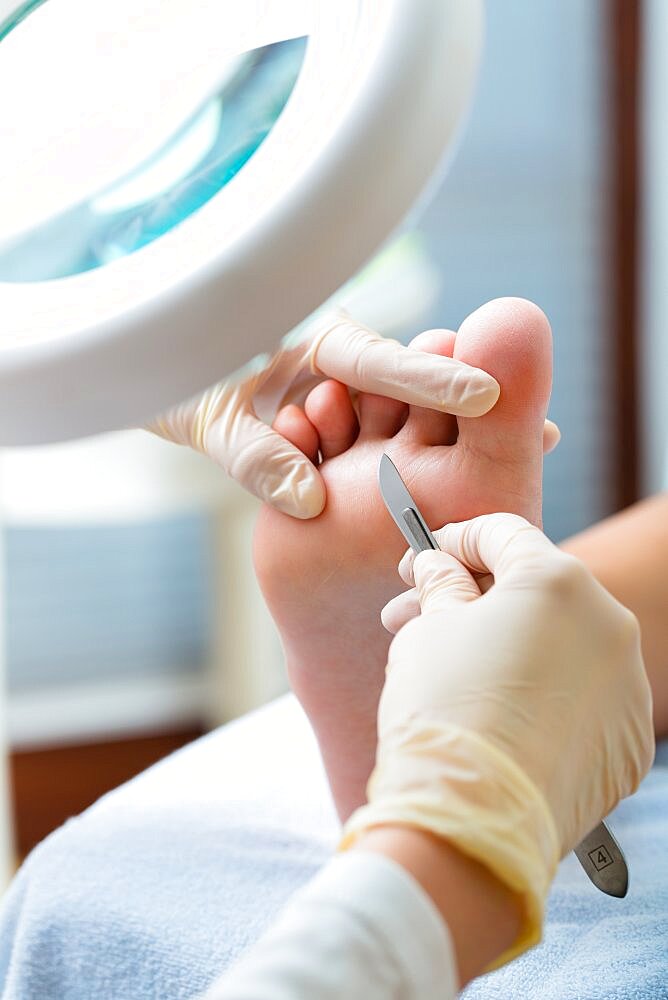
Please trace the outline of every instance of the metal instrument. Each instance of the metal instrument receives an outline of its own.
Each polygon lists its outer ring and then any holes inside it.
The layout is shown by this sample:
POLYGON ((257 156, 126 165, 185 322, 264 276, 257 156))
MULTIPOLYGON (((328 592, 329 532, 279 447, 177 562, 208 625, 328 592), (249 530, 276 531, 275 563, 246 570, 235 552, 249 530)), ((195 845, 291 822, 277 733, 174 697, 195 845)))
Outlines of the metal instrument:
MULTIPOLYGON (((622 850, 605 823, 601 822, 575 849, 576 856, 587 875, 595 886, 608 895, 623 898, 628 891, 628 869, 622 850)), ((378 474, 380 492, 387 509, 411 548, 417 553, 431 549, 438 549, 438 545, 394 464, 385 453, 381 458, 378 474)))

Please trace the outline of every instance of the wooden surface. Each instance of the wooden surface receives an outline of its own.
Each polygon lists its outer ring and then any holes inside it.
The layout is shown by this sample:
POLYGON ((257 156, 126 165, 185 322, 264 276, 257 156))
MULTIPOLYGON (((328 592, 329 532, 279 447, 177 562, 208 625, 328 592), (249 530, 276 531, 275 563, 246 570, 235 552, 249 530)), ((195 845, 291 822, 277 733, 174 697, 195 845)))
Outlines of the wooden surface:
POLYGON ((16 829, 16 852, 22 859, 38 842, 69 818, 81 812, 101 796, 180 747, 202 735, 202 730, 188 729, 106 742, 60 746, 49 749, 21 750, 10 755, 10 773, 16 829))
POLYGON ((611 437, 615 475, 615 507, 621 509, 635 502, 639 495, 640 450, 638 405, 639 387, 639 264, 641 197, 640 185, 641 167, 641 72, 642 0, 608 0, 609 14, 610 73, 609 78, 611 184, 611 283, 612 301, 610 315, 614 374, 613 425, 611 437))

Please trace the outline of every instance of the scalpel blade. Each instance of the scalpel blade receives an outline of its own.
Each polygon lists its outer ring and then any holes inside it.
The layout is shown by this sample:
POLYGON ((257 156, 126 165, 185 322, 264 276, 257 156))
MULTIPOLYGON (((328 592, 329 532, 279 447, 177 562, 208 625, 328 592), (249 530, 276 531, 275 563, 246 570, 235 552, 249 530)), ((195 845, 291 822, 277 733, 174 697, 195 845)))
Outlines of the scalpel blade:
MULTIPOLYGON (((592 883, 603 892, 622 899, 627 894, 629 877, 627 864, 621 848, 605 823, 601 822, 575 849, 575 854, 592 883)), ((437 543, 394 464, 384 453, 379 464, 378 475, 380 493, 389 512, 409 546, 417 553, 430 549, 438 549, 437 543)))
POLYGON ((590 879, 599 889, 609 895, 621 898, 626 896, 628 889, 628 868, 623 854, 616 840, 603 821, 575 847, 575 853, 583 868, 590 879))
POLYGON ((378 473, 379 486, 382 498, 389 512, 408 544, 417 553, 430 549, 437 549, 438 545, 428 527, 394 464, 387 455, 383 454, 380 463, 378 473))

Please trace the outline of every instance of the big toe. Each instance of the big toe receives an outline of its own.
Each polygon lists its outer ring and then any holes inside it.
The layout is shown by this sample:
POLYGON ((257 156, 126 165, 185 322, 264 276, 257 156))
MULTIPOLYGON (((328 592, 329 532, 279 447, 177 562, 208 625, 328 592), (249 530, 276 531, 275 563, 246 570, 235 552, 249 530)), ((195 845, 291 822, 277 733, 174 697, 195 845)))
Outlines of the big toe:
POLYGON ((534 304, 521 298, 503 298, 491 301, 474 312, 463 322, 457 334, 454 354, 455 358, 485 370, 496 378, 501 388, 499 400, 490 412, 479 418, 458 418, 459 441, 467 447, 481 452, 497 460, 514 463, 542 457, 542 436, 552 386, 552 336, 547 316, 534 304))

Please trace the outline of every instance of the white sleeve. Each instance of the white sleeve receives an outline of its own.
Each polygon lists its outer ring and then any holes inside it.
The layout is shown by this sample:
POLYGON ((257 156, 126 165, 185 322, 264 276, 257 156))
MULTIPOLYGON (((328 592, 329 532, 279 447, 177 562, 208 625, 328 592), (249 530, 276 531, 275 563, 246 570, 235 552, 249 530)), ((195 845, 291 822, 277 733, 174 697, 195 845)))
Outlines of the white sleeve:
POLYGON ((293 898, 271 929, 245 957, 210 989, 204 1000, 342 1000, 454 1000, 458 981, 453 945, 449 931, 430 898, 419 885, 399 864, 373 852, 353 851, 333 859, 313 881, 293 898))

